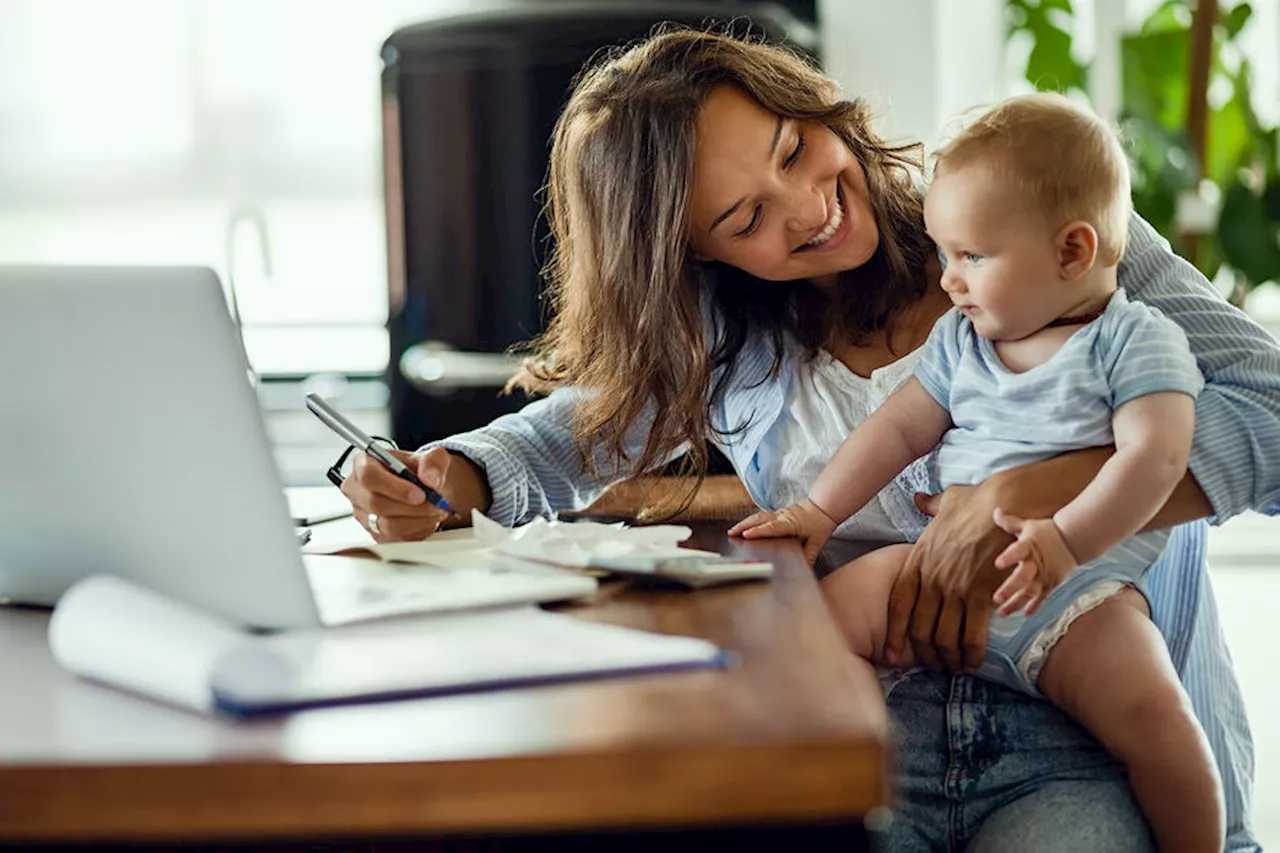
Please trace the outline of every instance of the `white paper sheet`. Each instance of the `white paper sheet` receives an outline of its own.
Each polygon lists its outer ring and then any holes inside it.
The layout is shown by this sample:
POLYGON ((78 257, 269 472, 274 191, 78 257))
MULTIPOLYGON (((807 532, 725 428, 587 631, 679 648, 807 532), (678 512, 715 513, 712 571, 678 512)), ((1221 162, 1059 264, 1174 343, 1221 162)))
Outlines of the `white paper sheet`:
POLYGON ((637 557, 720 557, 716 552, 679 547, 693 533, 689 527, 678 525, 628 526, 624 523, 564 522, 539 518, 515 528, 505 528, 478 511, 472 511, 472 527, 443 531, 419 542, 377 543, 366 537, 345 541, 324 540, 315 542, 304 549, 309 554, 331 554, 358 551, 371 553, 383 560, 456 567, 489 563, 489 555, 496 553, 520 559, 570 568, 589 569, 594 558, 637 557))
POLYGON ((218 659, 247 640, 247 636, 218 618, 115 576, 97 575, 75 583, 59 600, 49 625, 49 642, 54 658, 70 672, 199 711, 209 711, 213 703, 208 681, 218 659))

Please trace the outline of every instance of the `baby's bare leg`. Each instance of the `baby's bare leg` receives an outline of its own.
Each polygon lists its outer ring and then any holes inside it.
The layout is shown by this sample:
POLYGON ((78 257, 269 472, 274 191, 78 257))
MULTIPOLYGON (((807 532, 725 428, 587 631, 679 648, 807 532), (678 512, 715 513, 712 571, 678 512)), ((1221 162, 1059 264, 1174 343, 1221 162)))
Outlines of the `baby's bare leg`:
POLYGON ((1078 618, 1047 656, 1037 684, 1044 694, 1088 729, 1113 754, 1127 765, 1134 794, 1151 824, 1161 851, 1222 851, 1225 835, 1223 792, 1209 744, 1194 715, 1160 633, 1148 617, 1145 601, 1137 591, 1129 588, 1078 618))
MULTIPOLYGON (((887 611, 889 596, 898 573, 910 550, 910 545, 899 544, 882 547, 846 564, 825 577, 820 583, 827 604, 853 651, 862 658, 877 663, 883 663, 883 649, 887 625, 887 611)), ((916 664, 909 643, 897 666, 908 667, 916 664)))

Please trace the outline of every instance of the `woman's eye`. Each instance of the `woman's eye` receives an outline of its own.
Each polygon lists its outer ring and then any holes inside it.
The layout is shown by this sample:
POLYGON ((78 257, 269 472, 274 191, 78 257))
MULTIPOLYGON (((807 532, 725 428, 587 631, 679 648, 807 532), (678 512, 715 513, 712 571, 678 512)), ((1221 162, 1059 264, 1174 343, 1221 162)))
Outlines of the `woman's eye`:
POLYGON ((738 237, 749 237, 758 227, 761 219, 762 211, 761 206, 756 206, 753 211, 753 215, 748 225, 733 236, 738 237))
POLYGON ((806 144, 804 137, 802 135, 798 135, 796 144, 793 150, 784 161, 784 168, 790 168, 799 158, 806 144))

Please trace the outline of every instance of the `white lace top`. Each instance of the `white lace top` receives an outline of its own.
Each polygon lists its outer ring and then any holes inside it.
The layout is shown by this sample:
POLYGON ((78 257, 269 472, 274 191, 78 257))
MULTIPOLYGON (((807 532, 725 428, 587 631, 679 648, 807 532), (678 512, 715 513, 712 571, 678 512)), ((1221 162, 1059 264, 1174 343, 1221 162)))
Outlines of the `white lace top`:
MULTIPOLYGON (((773 466, 767 477, 775 485, 778 507, 804 499, 813 483, 849 433, 865 420, 888 396, 912 376, 919 352, 918 348, 897 361, 873 371, 869 378, 860 377, 824 350, 813 361, 801 365, 784 406, 782 416, 766 438, 775 452, 759 455, 773 466)), ((892 522, 878 496, 838 528, 834 537, 885 542, 902 542, 905 536, 892 522)))

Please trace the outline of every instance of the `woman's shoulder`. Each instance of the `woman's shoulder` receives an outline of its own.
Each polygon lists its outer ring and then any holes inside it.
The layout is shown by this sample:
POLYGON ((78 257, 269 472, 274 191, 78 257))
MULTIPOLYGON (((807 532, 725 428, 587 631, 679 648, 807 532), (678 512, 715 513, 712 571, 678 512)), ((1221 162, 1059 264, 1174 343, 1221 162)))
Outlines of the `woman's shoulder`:
POLYGON ((1175 253, 1166 238, 1134 211, 1130 217, 1127 242, 1117 268, 1118 284, 1127 291, 1131 299, 1149 302, 1184 295, 1217 296, 1208 280, 1193 266, 1175 253))
POLYGON ((1125 246, 1119 265, 1121 271, 1132 267, 1133 263, 1154 250, 1172 252, 1167 239, 1162 235, 1136 211, 1130 211, 1125 246))

